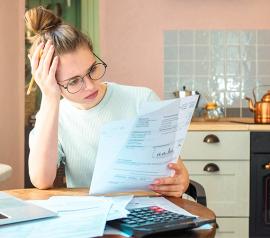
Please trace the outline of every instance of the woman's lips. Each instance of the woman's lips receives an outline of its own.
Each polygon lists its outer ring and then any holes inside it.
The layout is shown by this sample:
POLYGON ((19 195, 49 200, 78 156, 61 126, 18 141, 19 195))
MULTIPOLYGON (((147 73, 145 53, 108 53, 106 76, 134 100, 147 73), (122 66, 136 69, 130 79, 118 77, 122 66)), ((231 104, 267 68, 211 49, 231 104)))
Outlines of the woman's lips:
POLYGON ((94 92, 95 93, 90 94, 83 99, 92 99, 96 98, 96 97, 98 94, 98 90, 94 92))

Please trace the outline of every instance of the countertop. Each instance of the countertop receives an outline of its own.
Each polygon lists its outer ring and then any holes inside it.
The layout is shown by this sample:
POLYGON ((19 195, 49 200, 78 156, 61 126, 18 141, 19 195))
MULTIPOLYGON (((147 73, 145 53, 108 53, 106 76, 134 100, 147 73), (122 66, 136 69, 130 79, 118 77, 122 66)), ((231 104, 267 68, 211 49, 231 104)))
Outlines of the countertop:
POLYGON ((216 130, 223 131, 231 130, 238 131, 270 131, 270 124, 255 124, 253 118, 223 118, 217 121, 206 121, 202 118, 193 118, 190 127, 189 126, 189 131, 218 131, 216 130))

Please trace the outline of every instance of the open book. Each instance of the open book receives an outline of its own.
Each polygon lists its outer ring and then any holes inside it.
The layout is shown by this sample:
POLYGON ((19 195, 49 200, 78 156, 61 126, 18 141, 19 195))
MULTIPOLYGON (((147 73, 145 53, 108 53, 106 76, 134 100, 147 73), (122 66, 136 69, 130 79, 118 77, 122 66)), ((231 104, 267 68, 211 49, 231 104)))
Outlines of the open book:
POLYGON ((188 97, 170 100, 166 100, 155 102, 148 102, 142 105, 138 116, 132 120, 113 121, 106 124, 102 129, 100 138, 95 167, 90 188, 90 194, 100 194, 118 192, 125 192, 141 190, 149 190, 148 186, 156 179, 162 177, 166 177, 172 175, 173 171, 168 169, 167 165, 172 162, 176 162, 179 157, 180 153, 198 98, 198 95, 188 97))

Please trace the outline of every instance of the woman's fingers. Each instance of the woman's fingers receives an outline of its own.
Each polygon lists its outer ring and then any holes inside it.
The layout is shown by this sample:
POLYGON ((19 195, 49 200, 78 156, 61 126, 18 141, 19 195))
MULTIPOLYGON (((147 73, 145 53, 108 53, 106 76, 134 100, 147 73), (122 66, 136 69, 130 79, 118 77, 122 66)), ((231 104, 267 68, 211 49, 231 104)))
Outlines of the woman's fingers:
POLYGON ((177 184, 181 183, 181 178, 178 176, 175 176, 171 177, 166 177, 157 179, 154 181, 154 185, 164 185, 177 184))
POLYGON ((177 185, 150 185, 149 188, 155 192, 163 195, 168 196, 180 197, 184 192, 184 186, 180 184, 175 184, 177 185))
POLYGON ((54 49, 55 51, 54 45, 53 45, 51 40, 48 40, 46 44, 42 43, 37 46, 32 57, 29 57, 31 62, 32 73, 36 82, 41 90, 42 94, 50 97, 59 98, 61 94, 61 91, 59 85, 57 85, 56 78, 55 76, 59 60, 59 56, 54 57, 54 49), (41 58, 40 55, 41 51, 42 53, 41 58))
POLYGON ((181 191, 183 190, 183 186, 182 186, 179 184, 175 185, 150 185, 150 189, 152 190, 162 192, 160 191, 167 192, 174 192, 181 191))
POLYGON ((55 56, 51 65, 50 69, 49 70, 49 74, 50 78, 53 78, 53 75, 55 77, 57 67, 59 58, 58 56, 55 56))
POLYGON ((163 191, 154 191, 161 194, 164 196, 177 197, 181 197, 183 193, 179 191, 174 192, 170 191, 165 191, 167 192, 163 191))
POLYGON ((181 174, 181 166, 177 163, 171 163, 169 164, 168 165, 169 169, 171 169, 175 171, 175 175, 181 174))
POLYGON ((34 73, 37 69, 39 65, 39 54, 41 50, 42 48, 43 50, 44 44, 42 41, 37 47, 34 52, 31 59, 30 58, 32 73, 33 75, 34 73))
POLYGON ((45 76, 49 74, 50 67, 51 65, 52 59, 54 52, 54 47, 55 46, 51 45, 50 46, 45 57, 43 65, 42 74, 45 76))
POLYGON ((51 45, 51 40, 48 40, 45 45, 44 50, 43 48, 42 55, 40 56, 39 67, 41 68, 43 67, 44 61, 47 55, 51 45))

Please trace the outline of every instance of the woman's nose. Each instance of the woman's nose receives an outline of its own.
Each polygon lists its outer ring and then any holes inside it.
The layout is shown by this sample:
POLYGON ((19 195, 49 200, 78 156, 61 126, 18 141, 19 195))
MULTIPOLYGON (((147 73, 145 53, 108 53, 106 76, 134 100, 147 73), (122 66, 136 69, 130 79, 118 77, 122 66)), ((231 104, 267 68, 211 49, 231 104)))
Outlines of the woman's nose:
POLYGON ((85 85, 85 89, 90 89, 90 90, 94 88, 94 83, 92 79, 88 76, 85 76, 84 79, 85 85))

